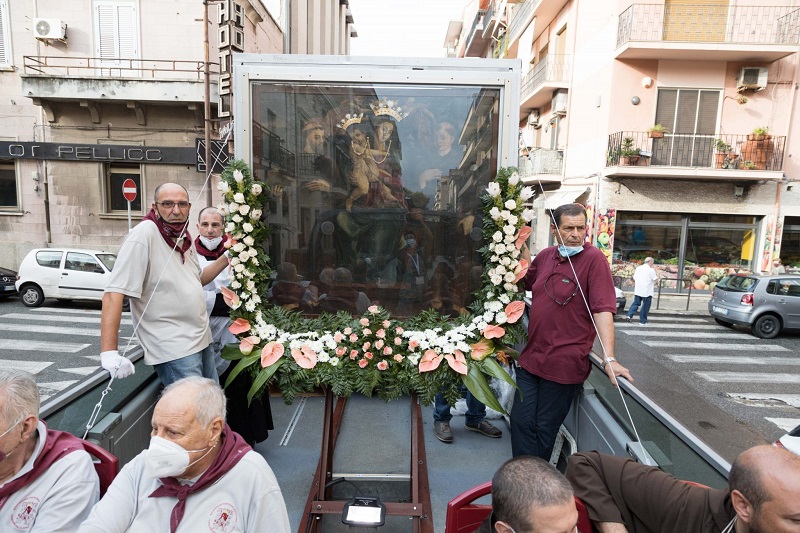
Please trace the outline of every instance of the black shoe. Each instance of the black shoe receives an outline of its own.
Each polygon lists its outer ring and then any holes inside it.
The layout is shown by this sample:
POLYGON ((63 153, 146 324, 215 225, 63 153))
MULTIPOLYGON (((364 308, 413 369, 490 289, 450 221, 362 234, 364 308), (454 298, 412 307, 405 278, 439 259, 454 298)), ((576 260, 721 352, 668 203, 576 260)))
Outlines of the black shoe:
POLYGON ((478 432, 488 437, 493 438, 500 438, 502 435, 502 431, 487 421, 484 420, 476 425, 465 424, 465 428, 470 431, 478 432))
POLYGON ((434 421, 434 427, 436 434, 437 439, 443 442, 448 444, 453 442, 453 435, 450 426, 449 422, 444 422, 434 421))
POLYGON ((627 320, 625 321, 629 323, 631 322, 631 318, 630 316, 626 316, 625 320, 627 320))

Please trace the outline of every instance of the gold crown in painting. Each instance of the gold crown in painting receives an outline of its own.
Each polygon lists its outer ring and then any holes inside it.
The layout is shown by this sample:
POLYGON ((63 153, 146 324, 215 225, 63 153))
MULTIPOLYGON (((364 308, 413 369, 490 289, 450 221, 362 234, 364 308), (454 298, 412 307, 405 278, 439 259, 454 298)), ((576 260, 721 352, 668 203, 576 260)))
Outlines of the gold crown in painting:
POLYGON ((363 113, 358 114, 352 113, 354 114, 346 114, 345 118, 341 119, 340 123, 338 125, 339 128, 345 130, 350 126, 354 124, 361 123, 363 117, 363 113))
POLYGON ((402 112, 402 108, 398 106, 396 101, 386 99, 382 99, 370 104, 371 109, 376 117, 383 115, 394 118, 398 122, 407 117, 410 113, 406 112, 402 112))

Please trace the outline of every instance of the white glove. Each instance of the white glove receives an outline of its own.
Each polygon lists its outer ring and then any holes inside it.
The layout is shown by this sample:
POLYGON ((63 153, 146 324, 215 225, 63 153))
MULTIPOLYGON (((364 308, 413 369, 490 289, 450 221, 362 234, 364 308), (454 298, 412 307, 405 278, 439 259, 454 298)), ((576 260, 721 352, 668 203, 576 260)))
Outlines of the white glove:
POLYGON ((135 369, 133 363, 128 359, 122 356, 120 356, 118 350, 109 350, 101 353, 101 359, 100 361, 101 367, 109 372, 111 376, 119 379, 124 378, 135 373, 135 369))

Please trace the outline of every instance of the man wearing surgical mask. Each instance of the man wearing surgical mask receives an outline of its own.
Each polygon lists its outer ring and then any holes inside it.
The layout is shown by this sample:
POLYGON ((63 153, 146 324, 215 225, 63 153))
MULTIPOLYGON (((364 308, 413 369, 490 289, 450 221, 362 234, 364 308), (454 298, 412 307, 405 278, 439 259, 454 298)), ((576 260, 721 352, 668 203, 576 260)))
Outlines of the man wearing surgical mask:
MULTIPOLYGON (((536 255, 522 281, 525 289, 531 291, 532 299, 530 310, 528 340, 518 360, 517 389, 511 413, 512 456, 533 455, 549 462, 559 429, 566 417, 575 395, 579 393, 591 370, 589 354, 598 333, 604 349, 602 366, 613 384, 617 375, 632 380, 630 372, 614 358, 614 330, 613 317, 616 310, 616 297, 608 261, 599 249, 586 242, 587 212, 581 204, 565 204, 552 211, 551 230, 557 245, 546 248, 536 255)), ((524 246, 522 258, 530 262, 530 251, 524 246)))
POLYGON ((225 423, 226 401, 223 391, 214 381, 198 377, 189 377, 174 383, 166 388, 153 413, 150 447, 124 466, 104 496, 78 531, 82 533, 111 533, 118 532, 143 533, 162 532, 179 533, 201 531, 254 532, 267 530, 278 533, 289 532, 290 528, 284 500, 274 474, 262 456, 254 451, 225 423))
MULTIPOLYGON (((266 440, 269 432, 274 427, 268 397, 264 401, 255 397, 251 402, 247 402, 247 394, 252 384, 248 376, 240 374, 224 391, 230 404, 228 424, 251 445, 266 440)), ((221 350, 226 344, 238 342, 228 329, 230 322, 230 308, 225 302, 219 289, 228 285, 228 269, 225 269, 215 278, 203 287, 211 331, 214 357, 221 384, 225 383, 229 374, 229 362, 221 358, 221 350)), ((197 226, 198 236, 195 240, 194 245, 200 267, 204 269, 225 254, 228 237, 223 231, 224 221, 222 214, 215 207, 205 207, 199 214, 197 226)))
POLYGON ((72 533, 88 515, 91 508, 99 498, 99 481, 90 457, 79 439, 67 433, 50 430, 38 419, 39 395, 36 382, 30 374, 14 370, 0 371, 0 531, 13 531, 57 533, 72 533))

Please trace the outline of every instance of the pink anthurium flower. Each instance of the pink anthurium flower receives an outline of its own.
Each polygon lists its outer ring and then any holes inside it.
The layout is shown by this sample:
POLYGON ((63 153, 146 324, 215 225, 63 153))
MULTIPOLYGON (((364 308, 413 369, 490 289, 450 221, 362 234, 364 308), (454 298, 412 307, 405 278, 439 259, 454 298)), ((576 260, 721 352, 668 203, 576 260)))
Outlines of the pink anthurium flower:
POLYGON ((464 355, 460 350, 455 350, 454 355, 448 354, 444 356, 448 363, 451 369, 460 374, 464 375, 468 375, 468 369, 464 355))
POLYGON ((259 337, 253 336, 248 337, 244 338, 240 341, 240 351, 245 355, 249 355, 252 351, 255 345, 259 343, 260 341, 259 337))
POLYGON ((261 352, 261 364, 263 368, 267 368, 279 360, 284 353, 284 345, 273 341, 268 343, 267 343, 261 352))
POLYGON ((237 335, 248 331, 252 328, 249 323, 246 319, 242 318, 237 318, 228 328, 232 334, 237 335))
POLYGON ((226 304, 227 305, 232 308, 238 307, 240 303, 240 299, 238 295, 233 291, 226 287, 220 287, 220 291, 226 304))
POLYGON ((299 349, 293 349, 290 353, 300 368, 309 369, 314 368, 317 363, 317 354, 308 345, 304 345, 299 349))
POLYGON ((521 249, 522 246, 526 241, 532 232, 532 228, 529 226, 524 226, 520 228, 520 229, 517 235, 515 243, 517 249, 521 249))
POLYGON ((487 339, 482 339, 482 340, 472 345, 471 346, 471 352, 470 356, 472 360, 480 361, 490 354, 494 352, 495 348, 493 343, 487 339))
POLYGON ((500 326, 494 325, 490 325, 482 331, 482 333, 486 339, 498 338, 502 338, 505 334, 505 329, 500 326))
POLYGON ((421 373, 435 370, 439 365, 443 358, 442 356, 438 354, 433 350, 428 349, 424 354, 419 363, 419 372, 421 373))
POLYGON ((507 323, 513 324, 519 320, 523 313, 525 308, 525 303, 522 301, 513 301, 508 304, 505 309, 505 313, 507 318, 507 323))
POLYGON ((518 265, 515 270, 515 283, 520 281, 524 277, 527 272, 529 265, 528 261, 521 259, 518 265))

